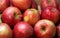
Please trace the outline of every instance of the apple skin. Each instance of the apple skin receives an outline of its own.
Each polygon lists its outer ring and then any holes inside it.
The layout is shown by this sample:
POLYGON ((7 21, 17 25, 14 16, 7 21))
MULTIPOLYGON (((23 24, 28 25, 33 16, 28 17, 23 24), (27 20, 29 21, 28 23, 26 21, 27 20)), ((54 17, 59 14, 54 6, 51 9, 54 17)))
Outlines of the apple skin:
POLYGON ((60 14, 58 10, 57 9, 52 7, 53 8, 47 8, 43 10, 42 9, 41 18, 43 19, 47 19, 52 21, 56 24, 59 20, 59 14, 60 14))
MULTIPOLYGON (((57 4, 57 8, 59 11, 60 13, 60 4, 57 4)), ((60 18, 60 15, 59 16, 60 18)))
POLYGON ((41 0, 41 3, 40 4, 42 9, 45 9, 47 7, 51 7, 51 6, 55 8, 57 7, 56 0, 41 0))
POLYGON ((36 4, 35 0, 32 0, 32 4, 31 7, 37 9, 37 2, 36 4))
POLYGON ((60 12, 60 4, 58 4, 57 7, 60 12))
POLYGON ((60 38, 60 22, 59 25, 58 24, 56 31, 57 29, 57 34, 58 38, 60 38))
POLYGON ((10 6, 10 1, 8 0, 0 0, 0 12, 3 12, 6 8, 10 6))
POLYGON ((12 38, 13 37, 11 28, 9 27, 10 26, 4 23, 0 23, 0 38, 12 38))
POLYGON ((4 11, 2 14, 2 20, 3 22, 8 24, 12 27, 14 27, 14 26, 17 22, 21 21, 22 15, 19 9, 15 7, 9 7, 5 10, 4 11))
POLYGON ((55 24, 51 21, 49 20, 44 20, 46 19, 38 21, 35 25, 34 30, 36 34, 37 38, 53 38, 55 36, 56 30, 55 24))
POLYGON ((24 12, 23 16, 23 20, 26 22, 27 22, 33 26, 34 26, 36 22, 40 20, 40 15, 38 11, 38 10, 31 8, 32 9, 28 9, 24 12))
POLYGON ((31 25, 25 22, 18 22, 15 26, 13 30, 14 36, 14 38, 32 38, 33 34, 33 30, 34 31, 31 25))
POLYGON ((56 0, 57 4, 59 4, 60 2, 60 0, 56 0))
POLYGON ((30 8, 31 4, 32 1, 30 0, 11 0, 13 5, 13 6, 18 7, 21 11, 22 9, 22 11, 27 9, 30 8))

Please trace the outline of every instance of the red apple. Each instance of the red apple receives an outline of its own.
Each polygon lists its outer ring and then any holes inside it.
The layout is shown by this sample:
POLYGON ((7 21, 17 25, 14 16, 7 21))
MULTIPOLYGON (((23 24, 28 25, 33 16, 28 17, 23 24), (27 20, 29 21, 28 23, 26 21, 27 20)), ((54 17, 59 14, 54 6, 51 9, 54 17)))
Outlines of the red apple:
MULTIPOLYGON (((60 4, 57 4, 57 7, 60 13, 60 4)), ((60 15, 59 14, 59 16, 60 16, 60 15)))
POLYGON ((30 24, 34 26, 35 23, 39 20, 40 20, 40 13, 39 15, 38 10, 34 9, 28 9, 24 12, 23 17, 24 21, 29 23, 30 24))
POLYGON ((57 27, 57 32, 58 38, 60 38, 60 23, 57 27))
POLYGON ((32 0, 32 6, 30 7, 37 9, 37 2, 36 4, 35 0, 32 0))
POLYGON ((60 0, 56 0, 57 4, 59 4, 60 2, 60 0))
POLYGON ((56 0, 57 4, 57 7, 60 12, 60 0, 56 0))
POLYGON ((4 23, 0 23, 0 38, 12 38, 12 31, 8 25, 4 23))
POLYGON ((3 12, 8 6, 9 8, 10 2, 9 0, 0 0, 0 12, 3 12))
POLYGON ((35 25, 34 30, 36 34, 37 38, 53 38, 55 36, 56 30, 55 24, 51 21, 47 20, 43 19, 45 20, 42 20, 38 21, 35 25))
POLYGON ((47 8, 43 10, 42 9, 41 18, 43 19, 47 19, 53 21, 55 23, 57 23, 59 20, 59 11, 55 8, 47 8))
POLYGON ((25 22, 18 22, 15 26, 13 32, 14 34, 14 38, 31 38, 33 35, 33 29, 31 25, 25 22))
POLYGON ((44 8, 49 7, 51 6, 54 7, 57 7, 56 2, 56 0, 41 0, 41 5, 42 9, 46 9, 44 8))
POLYGON ((17 22, 21 21, 21 17, 22 17, 21 13, 19 9, 15 7, 9 7, 5 10, 4 11, 2 14, 2 20, 3 22, 8 24, 13 27, 17 22))
POLYGON ((30 8, 31 4, 31 0, 11 0, 13 5, 16 7, 17 7, 21 10, 25 10, 29 8, 30 8))
POLYGON ((58 4, 57 7, 60 12, 60 4, 58 4))

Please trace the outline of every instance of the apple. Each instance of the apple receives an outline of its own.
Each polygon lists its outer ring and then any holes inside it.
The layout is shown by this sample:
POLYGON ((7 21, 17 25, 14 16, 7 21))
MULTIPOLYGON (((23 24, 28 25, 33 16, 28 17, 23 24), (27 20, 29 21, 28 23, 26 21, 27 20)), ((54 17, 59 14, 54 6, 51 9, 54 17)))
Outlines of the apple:
POLYGON ((56 0, 57 4, 59 4, 60 2, 60 0, 56 0))
POLYGON ((22 11, 27 9, 30 8, 31 4, 32 1, 30 0, 11 0, 13 5, 13 6, 18 7, 21 11, 22 9, 22 11))
POLYGON ((52 21, 56 24, 59 20, 59 11, 55 8, 51 7, 53 8, 47 8, 43 10, 42 9, 41 18, 43 19, 47 19, 52 21))
POLYGON ((37 37, 38 38, 53 38, 55 36, 56 30, 55 24, 53 22, 49 20, 43 19, 45 20, 39 20, 35 25, 34 30, 37 37))
POLYGON ((41 4, 40 4, 43 10, 44 9, 47 7, 50 7, 51 6, 55 8, 57 7, 56 0, 41 0, 41 4))
POLYGON ((35 0, 32 0, 32 6, 30 7, 37 9, 37 2, 36 4, 35 0))
POLYGON ((14 38, 31 38, 33 35, 33 29, 31 25, 25 22, 18 22, 15 26, 13 30, 14 38))
POLYGON ((29 23, 30 24, 34 26, 35 23, 40 20, 40 15, 38 11, 38 10, 31 8, 32 9, 28 9, 24 12, 23 17, 23 19, 24 21, 29 23))
POLYGON ((57 34, 58 38, 60 38, 60 22, 59 25, 58 24, 56 31, 57 29, 57 34))
POLYGON ((2 20, 3 22, 8 24, 12 27, 14 27, 14 26, 17 22, 21 21, 22 14, 21 13, 19 9, 15 7, 9 7, 5 10, 4 11, 2 14, 2 20))
POLYGON ((12 38, 13 34, 12 36, 12 31, 10 27, 8 27, 10 26, 5 23, 0 23, 0 38, 12 38))
MULTIPOLYGON (((57 8, 59 11, 60 13, 60 2, 58 5, 57 3, 57 8)), ((59 14, 59 16, 60 16, 60 15, 59 14)))
POLYGON ((56 0, 57 4, 57 7, 60 12, 60 0, 56 0))
POLYGON ((57 7, 60 12, 60 4, 58 4, 57 7))
POLYGON ((10 1, 8 0, 0 0, 0 12, 3 12, 6 8, 10 6, 10 1))

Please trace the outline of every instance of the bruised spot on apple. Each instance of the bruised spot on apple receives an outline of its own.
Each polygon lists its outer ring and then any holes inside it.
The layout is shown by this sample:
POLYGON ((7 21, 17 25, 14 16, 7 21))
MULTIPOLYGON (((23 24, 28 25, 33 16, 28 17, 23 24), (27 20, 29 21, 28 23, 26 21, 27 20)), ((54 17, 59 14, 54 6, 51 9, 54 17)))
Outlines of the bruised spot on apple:
POLYGON ((40 20, 40 15, 38 11, 38 10, 31 8, 32 9, 28 9, 24 12, 23 17, 23 19, 24 21, 29 23, 30 24, 34 26, 35 23, 40 20))

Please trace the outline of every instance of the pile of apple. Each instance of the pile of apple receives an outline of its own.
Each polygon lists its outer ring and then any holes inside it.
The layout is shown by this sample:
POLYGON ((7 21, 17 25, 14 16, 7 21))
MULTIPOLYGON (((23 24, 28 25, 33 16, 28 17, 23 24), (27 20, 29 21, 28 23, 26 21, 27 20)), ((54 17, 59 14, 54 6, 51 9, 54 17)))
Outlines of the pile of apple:
POLYGON ((0 0, 0 38, 60 38, 60 1, 58 0, 41 0, 38 2, 37 3, 38 0, 0 0), (40 4, 41 5, 38 4, 39 2, 40 4), (40 7, 40 12, 39 10, 40 7))

